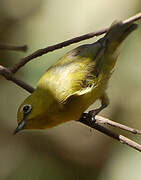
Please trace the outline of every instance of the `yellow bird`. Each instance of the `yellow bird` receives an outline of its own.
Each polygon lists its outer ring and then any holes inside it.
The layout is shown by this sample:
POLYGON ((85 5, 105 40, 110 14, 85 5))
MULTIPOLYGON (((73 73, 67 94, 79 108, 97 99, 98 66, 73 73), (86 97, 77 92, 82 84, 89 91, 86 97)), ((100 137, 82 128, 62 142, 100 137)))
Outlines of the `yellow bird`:
POLYGON ((121 21, 115 21, 111 26, 105 36, 96 42, 92 44, 86 44, 78 47, 72 50, 66 54, 56 62, 53 66, 48 69, 38 82, 36 90, 32 94, 27 97, 21 105, 18 110, 17 117, 18 125, 14 132, 14 135, 21 130, 26 129, 45 129, 50 128, 65 122, 73 120, 79 120, 84 111, 87 110, 90 105, 94 103, 97 99, 101 99, 101 105, 99 108, 89 112, 93 116, 97 114, 109 104, 109 100, 106 93, 107 85, 108 81, 111 76, 114 67, 119 53, 119 48, 124 40, 131 32, 137 28, 137 25, 133 23, 127 23, 125 24, 121 21))

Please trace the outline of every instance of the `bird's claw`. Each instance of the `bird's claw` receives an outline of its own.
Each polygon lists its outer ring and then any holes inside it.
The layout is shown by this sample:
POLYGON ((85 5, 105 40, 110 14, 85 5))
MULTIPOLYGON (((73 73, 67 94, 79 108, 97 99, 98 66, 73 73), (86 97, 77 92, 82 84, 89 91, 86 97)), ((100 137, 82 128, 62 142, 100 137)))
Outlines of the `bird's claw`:
POLYGON ((83 113, 80 118, 80 121, 83 121, 88 120, 92 122, 95 122, 96 121, 95 117, 97 114, 98 113, 97 110, 92 110, 87 113, 83 113))
POLYGON ((96 110, 92 110, 88 112, 88 116, 91 122, 95 122, 96 121, 95 116, 97 115, 97 111, 96 110))

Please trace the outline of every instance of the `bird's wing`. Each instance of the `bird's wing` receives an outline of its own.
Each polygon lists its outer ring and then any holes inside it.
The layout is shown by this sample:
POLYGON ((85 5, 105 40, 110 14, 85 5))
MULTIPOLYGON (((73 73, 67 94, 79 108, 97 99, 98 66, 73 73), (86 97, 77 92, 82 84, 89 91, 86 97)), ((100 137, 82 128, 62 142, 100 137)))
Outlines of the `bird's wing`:
POLYGON ((86 93, 90 92, 95 85, 95 80, 97 76, 95 66, 96 68, 96 59, 101 57, 100 56, 102 55, 101 46, 99 43, 95 43, 95 48, 90 44, 81 46, 73 50, 68 53, 58 61, 57 62, 57 63, 47 70, 47 71, 43 76, 38 83, 37 87, 39 88, 43 88, 48 89, 59 102, 64 103, 65 103, 66 99, 73 95, 82 95, 86 93))
POLYGON ((97 80, 99 81, 100 77, 103 81, 104 77, 108 81, 114 66, 119 53, 118 52, 118 47, 122 42, 131 32, 137 28, 137 24, 129 23, 124 24, 123 22, 119 21, 112 24, 112 25, 104 37, 95 42, 96 43, 84 45, 72 50, 63 57, 54 65, 50 68, 47 71, 40 80, 36 88, 41 88, 47 90, 49 90, 52 95, 56 98, 58 102, 65 102, 70 96, 77 95, 82 95, 87 93, 91 91, 97 84, 97 80))

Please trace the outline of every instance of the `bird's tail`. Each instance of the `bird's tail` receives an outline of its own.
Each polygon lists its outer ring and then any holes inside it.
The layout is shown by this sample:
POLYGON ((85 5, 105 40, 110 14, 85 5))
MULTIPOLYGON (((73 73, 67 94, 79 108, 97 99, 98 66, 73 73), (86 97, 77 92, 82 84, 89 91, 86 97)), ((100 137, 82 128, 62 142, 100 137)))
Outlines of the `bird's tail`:
POLYGON ((111 72, 116 62, 118 56, 120 52, 120 48, 119 48, 122 43, 126 38, 129 34, 137 28, 137 24, 133 23, 124 23, 121 21, 114 21, 108 31, 104 37, 97 41, 102 45, 104 56, 101 52, 101 55, 97 56, 96 63, 95 72, 96 70, 98 75, 101 72, 111 72))
POLYGON ((114 51, 126 38, 129 34, 137 28, 137 24, 131 22, 127 23, 123 23, 122 21, 114 21, 108 31, 104 37, 104 38, 106 41, 107 42, 106 45, 109 50, 109 48, 112 49, 114 51))

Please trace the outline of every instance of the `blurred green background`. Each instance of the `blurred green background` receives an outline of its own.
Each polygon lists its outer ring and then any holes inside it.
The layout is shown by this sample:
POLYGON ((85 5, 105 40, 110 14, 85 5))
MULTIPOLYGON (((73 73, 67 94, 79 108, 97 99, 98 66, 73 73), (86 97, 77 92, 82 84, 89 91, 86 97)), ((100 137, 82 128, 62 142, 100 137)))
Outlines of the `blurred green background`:
MULTIPOLYGON (((45 131, 24 131, 14 136, 12 134, 16 126, 16 111, 21 102, 28 96, 27 92, 16 85, 6 80, 0 76, 0 180, 66 180, 87 180, 91 179, 102 180, 111 180, 132 179, 137 180, 141 179, 141 153, 121 144, 110 138, 102 134, 83 125, 73 121, 45 131)), ((116 19, 125 19, 141 11, 141 0, 120 0, 116 1, 110 0, 43 0, 1 0, 0 11, 0 43, 6 44, 6 43, 18 45, 27 44, 29 48, 27 53, 0 51, 0 64, 10 67, 21 58, 40 48, 55 44, 67 39, 100 29, 108 26, 116 19)), ((109 84, 108 92, 111 102, 110 106, 102 112, 104 116, 127 125, 141 129, 141 60, 141 21, 138 21, 139 26, 138 30, 130 35, 124 44, 123 48, 116 66, 115 71, 109 84)), ((34 60, 23 67, 16 75, 18 77, 29 83, 35 87, 37 82, 46 69, 67 51, 81 44, 94 42, 97 38, 92 39, 55 51, 34 60)), ((133 135, 113 129, 141 143, 141 137, 136 135, 133 135)))

